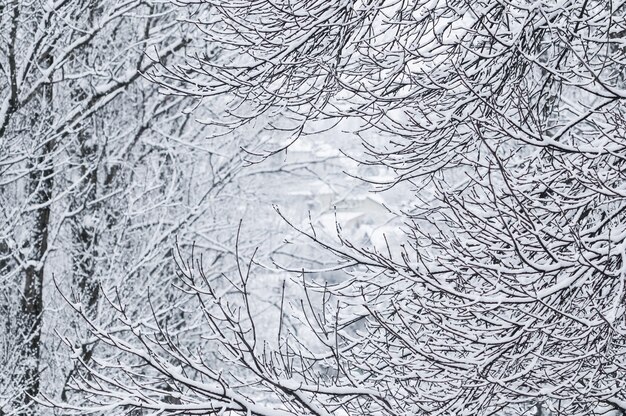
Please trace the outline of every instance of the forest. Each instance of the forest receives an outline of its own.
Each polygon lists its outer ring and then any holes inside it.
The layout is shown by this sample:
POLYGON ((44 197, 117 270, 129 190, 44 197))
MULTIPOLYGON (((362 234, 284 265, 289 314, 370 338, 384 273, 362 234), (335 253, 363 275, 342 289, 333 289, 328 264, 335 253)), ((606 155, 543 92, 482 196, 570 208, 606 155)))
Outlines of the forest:
POLYGON ((71 415, 361 416, 626 416, 626 0, 0 0, 0 416, 71 415))

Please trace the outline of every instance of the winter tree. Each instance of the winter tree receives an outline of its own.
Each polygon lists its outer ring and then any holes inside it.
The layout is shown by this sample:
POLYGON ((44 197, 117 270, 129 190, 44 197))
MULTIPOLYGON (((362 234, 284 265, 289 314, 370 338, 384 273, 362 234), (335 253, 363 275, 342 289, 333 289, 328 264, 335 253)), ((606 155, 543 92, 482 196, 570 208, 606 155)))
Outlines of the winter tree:
MULTIPOLYGON (((193 29, 178 22, 188 11, 162 2, 84 0, 48 2, 0 1, 0 169, 0 415, 28 415, 46 412, 34 402, 39 393, 77 402, 89 392, 74 392, 67 383, 73 378, 84 377, 83 370, 70 361, 57 336, 70 336, 79 358, 87 363, 102 344, 88 332, 85 324, 74 319, 56 290, 70 294, 87 316, 110 328, 116 326, 115 317, 102 312, 102 300, 117 294, 136 300, 128 314, 143 312, 147 295, 161 309, 160 322, 186 319, 185 312, 171 307, 182 300, 170 287, 176 268, 172 255, 176 242, 184 252, 196 246, 215 269, 223 272, 235 270, 235 262, 222 260, 230 253, 241 212, 231 207, 247 202, 250 208, 262 197, 258 184, 272 175, 289 174, 304 170, 299 165, 243 170, 248 163, 242 145, 253 151, 266 139, 239 135, 207 140, 216 130, 196 121, 216 110, 208 106, 191 113, 197 103, 194 97, 164 96, 144 75, 157 65, 172 64, 185 52, 191 55, 207 48, 192 41, 193 29)), ((273 234, 257 228, 250 230, 242 251, 273 234)))
POLYGON ((196 329, 158 324, 159 308, 153 308, 153 319, 138 321, 128 316, 123 298, 109 299, 108 308, 116 312, 122 327, 119 333, 97 324, 81 304, 73 303, 75 310, 90 322, 93 337, 112 348, 91 363, 76 355, 89 377, 74 378, 74 387, 93 395, 90 404, 55 403, 71 411, 127 412, 129 406, 149 414, 362 415, 464 415, 508 413, 579 415, 623 414, 626 410, 625 372, 624 237, 626 230, 623 171, 626 125, 624 118, 626 6, 623 2, 601 1, 357 1, 180 0, 176 4, 191 11, 185 23, 199 31, 210 50, 149 71, 152 79, 173 97, 192 97, 206 103, 212 96, 230 100, 227 109, 213 121, 219 128, 248 129, 262 116, 275 120, 266 131, 289 131, 296 140, 332 123, 353 122, 364 150, 356 156, 364 163, 390 167, 396 175, 389 185, 411 184, 410 207, 404 211, 406 244, 360 247, 339 234, 335 240, 322 239, 313 228, 294 228, 337 260, 332 269, 344 271, 344 280, 337 284, 308 279, 310 269, 301 268, 302 303, 280 297, 277 329, 271 334, 257 330, 258 316, 250 297, 255 271, 254 255, 234 254, 238 267, 233 274, 213 274, 203 260, 179 254, 179 288, 203 315, 196 329))
POLYGON ((40 388, 46 352, 44 326, 46 295, 45 276, 50 276, 52 257, 71 262, 71 280, 90 310, 94 313, 98 296, 98 279, 95 264, 103 243, 101 233, 119 219, 109 202, 119 197, 121 189, 115 189, 118 173, 129 150, 168 106, 167 101, 159 98, 150 104, 134 107, 139 100, 133 89, 141 80, 140 73, 155 64, 144 55, 150 45, 160 44, 164 60, 185 45, 186 39, 170 36, 174 29, 163 22, 152 6, 133 1, 108 4, 91 0, 70 2, 4 2, 0 8, 2 23, 2 67, 4 80, 1 89, 0 123, 2 223, 0 235, 3 320, 7 361, 3 363, 0 409, 11 414, 26 414, 40 388), (123 124, 124 105, 127 111, 127 125, 110 126, 113 119, 123 124))

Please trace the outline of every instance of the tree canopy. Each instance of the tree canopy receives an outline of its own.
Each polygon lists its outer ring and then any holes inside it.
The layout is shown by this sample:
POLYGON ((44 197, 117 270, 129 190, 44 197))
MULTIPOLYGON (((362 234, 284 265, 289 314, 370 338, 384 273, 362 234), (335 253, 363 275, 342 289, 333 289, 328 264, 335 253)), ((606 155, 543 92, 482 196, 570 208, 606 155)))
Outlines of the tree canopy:
MULTIPOLYGON (((383 181, 362 172, 359 179, 383 188, 408 187, 402 205, 388 208, 402 221, 403 241, 364 244, 349 239, 338 218, 334 238, 321 234, 312 221, 303 227, 278 207, 277 213, 299 238, 319 248, 323 260, 288 250, 289 240, 275 253, 289 253, 289 260, 273 267, 294 280, 275 296, 275 324, 268 327, 253 296, 264 285, 256 280, 268 267, 246 241, 246 226, 237 226, 229 209, 214 215, 227 216, 233 250, 209 248, 209 259, 200 256, 189 240, 221 229, 219 220, 200 222, 209 208, 204 198, 192 203, 164 187, 165 205, 193 208, 170 214, 182 226, 166 233, 187 235, 186 244, 143 273, 177 273, 174 295, 137 297, 150 313, 140 314, 122 293, 99 295, 100 317, 75 297, 66 298, 101 348, 86 356, 70 337, 65 337, 79 368, 70 379, 76 395, 59 400, 48 395, 39 402, 73 412, 158 414, 301 415, 485 415, 496 414, 605 415, 626 413, 626 324, 625 295, 626 187, 624 168, 626 153, 626 1, 581 0, 532 2, 525 0, 174 0, 149 6, 150 13, 128 14, 128 23, 149 16, 145 35, 135 34, 136 60, 121 79, 98 85, 76 65, 76 77, 86 80, 85 91, 69 95, 96 108, 99 101, 114 98, 115 83, 142 77, 133 111, 149 102, 141 91, 149 91, 160 100, 150 114, 162 114, 170 138, 192 144, 174 158, 163 178, 172 178, 181 166, 205 166, 188 151, 220 138, 235 141, 232 172, 243 172, 246 160, 272 167, 270 159, 296 143, 348 128, 355 145, 343 151, 362 165, 386 168, 393 176, 383 181), (187 129, 189 116, 205 128, 187 129), (230 256, 229 268, 220 267, 223 256, 230 256)), ((65 151, 78 145, 91 161, 106 145, 91 147, 50 121, 36 119, 30 128, 55 127, 40 136, 36 152, 21 159, 2 158, 30 196, 14 216, 37 215, 31 228, 48 239, 46 208, 56 197, 49 191, 65 151)), ((5 71, 10 82, 1 90, 6 104, 0 108, 0 139, 15 131, 21 94, 12 86, 21 80, 15 62, 20 6, 13 2, 2 13, 8 25, 5 71)), ((89 175, 101 168, 87 168, 63 189, 71 195, 89 195, 89 175)), ((37 61, 40 73, 55 72, 68 58, 55 48, 37 61)), ((37 94, 41 103, 54 103, 52 78, 43 77, 37 94)), ((122 6, 103 6, 97 21, 129 11, 122 6)), ((222 170, 208 162, 217 188, 224 189, 222 170)), ((11 269, 32 280, 28 265, 11 269)), ((41 261, 49 250, 40 246, 32 261, 41 261)), ((150 172, 150 164, 133 166, 134 172, 150 172)), ((75 269, 90 274, 87 266, 75 260, 75 269)), ((67 207, 96 207, 78 200, 67 207)), ((0 233, 0 255, 9 247, 0 233)), ((202 185, 183 175, 180 183, 202 185)), ((103 60, 110 52, 102 45, 103 60)))

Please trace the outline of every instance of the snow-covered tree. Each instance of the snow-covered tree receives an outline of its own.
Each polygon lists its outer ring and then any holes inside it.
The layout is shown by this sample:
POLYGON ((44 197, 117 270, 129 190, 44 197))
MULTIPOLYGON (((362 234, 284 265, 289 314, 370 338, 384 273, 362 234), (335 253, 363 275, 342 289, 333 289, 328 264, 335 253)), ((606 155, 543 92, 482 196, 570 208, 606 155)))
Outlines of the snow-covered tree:
MULTIPOLYGON (((80 359, 89 362, 97 348, 108 348, 88 333, 85 324, 72 318, 64 301, 58 296, 57 287, 81 304, 83 312, 108 328, 116 325, 114 316, 102 312, 102 300, 115 294, 135 300, 128 315, 144 313, 147 294, 162 311, 158 322, 183 321, 194 313, 176 310, 170 306, 180 302, 180 296, 170 288, 176 269, 172 253, 177 241, 181 251, 196 246, 217 271, 235 270, 235 262, 222 260, 230 252, 241 213, 235 207, 263 198, 258 185, 272 174, 302 170, 302 166, 243 170, 248 163, 242 145, 252 150, 267 140, 249 129, 248 134, 213 138, 216 129, 197 122, 216 110, 207 105, 191 114, 198 101, 193 97, 165 96, 143 76, 155 66, 173 64, 185 50, 189 55, 205 49, 204 43, 193 41, 193 28, 179 24, 189 11, 158 1, 121 1, 75 0, 71 1, 0 1, 0 218, 0 415, 25 415, 44 412, 33 400, 40 392, 77 403, 88 393, 72 390, 67 382, 84 376, 81 369, 70 362, 56 335, 70 336, 80 359)), ((262 241, 273 233, 256 228, 246 238, 262 241)), ((252 244, 246 241, 242 251, 252 244)))
MULTIPOLYGON (((625 371, 624 240, 626 229, 624 178, 626 71, 626 6, 623 2, 578 0, 563 2, 437 0, 237 1, 177 1, 194 11, 187 23, 201 31, 211 51, 152 72, 151 76, 175 97, 228 97, 230 104, 216 125, 244 129, 260 117, 284 116, 267 129, 292 131, 294 139, 332 121, 354 120, 364 148, 361 159, 393 168, 397 183, 413 184, 412 208, 405 210, 407 241, 402 247, 359 247, 340 237, 337 242, 322 240, 313 229, 300 232, 338 258, 346 278, 337 286, 305 280, 307 302, 301 303, 302 324, 279 325, 273 344, 258 334, 248 300, 248 266, 232 276, 233 294, 217 292, 195 263, 180 266, 183 289, 195 296, 205 316, 203 337, 210 347, 194 352, 182 348, 175 331, 126 323, 136 339, 129 344, 97 326, 92 329, 96 337, 132 359, 114 378, 105 379, 98 368, 90 368, 94 381, 82 380, 83 388, 97 395, 95 409, 129 405, 157 412, 257 414, 262 415, 311 414, 467 415, 533 411, 567 415, 621 414, 626 411, 625 371), (224 366, 207 365, 203 352, 220 352, 224 366), (133 359, 150 368, 153 380, 133 371, 133 359), (154 379, 176 391, 171 401, 154 379)), ((123 316, 123 304, 112 302, 123 316)))
POLYGON ((155 13, 155 6, 139 1, 102 2, 86 0, 69 2, 3 2, 0 6, 2 24, 1 65, 4 81, 0 85, 0 162, 2 166, 0 188, 2 213, 0 238, 3 258, 0 270, 2 282, 3 338, 9 352, 1 378, 0 409, 11 414, 26 414, 41 385, 41 375, 48 366, 41 360, 46 351, 43 327, 45 304, 50 298, 46 293, 46 279, 53 269, 51 257, 70 262, 77 290, 94 310, 97 298, 98 276, 94 269, 101 237, 95 229, 107 220, 96 214, 99 206, 105 206, 121 192, 109 186, 127 155, 122 151, 120 141, 130 148, 163 112, 159 107, 167 107, 167 100, 158 96, 154 88, 141 91, 153 97, 153 102, 145 104, 138 97, 136 85, 142 82, 141 73, 157 62, 146 57, 146 51, 157 43, 161 48, 164 61, 188 42, 183 36, 172 37, 175 27, 155 13), (121 124, 112 129, 113 119, 121 124))

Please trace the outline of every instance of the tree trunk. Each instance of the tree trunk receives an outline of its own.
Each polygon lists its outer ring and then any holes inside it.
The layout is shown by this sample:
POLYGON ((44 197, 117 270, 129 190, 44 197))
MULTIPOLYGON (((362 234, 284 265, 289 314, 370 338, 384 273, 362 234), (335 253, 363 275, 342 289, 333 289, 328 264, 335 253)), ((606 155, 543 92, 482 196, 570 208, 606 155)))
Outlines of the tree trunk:
MULTIPOLYGON (((27 186, 31 200, 30 206, 34 207, 27 224, 30 228, 28 245, 29 249, 23 269, 23 285, 20 306, 20 334, 23 338, 22 361, 22 379, 23 393, 17 398, 18 415, 32 415, 33 398, 39 393, 42 319, 44 309, 43 304, 43 286, 45 258, 48 250, 48 242, 52 196, 54 181, 54 164, 53 157, 56 141, 46 136, 37 157, 30 164, 30 172, 27 186)), ((49 118, 52 112, 52 84, 47 84, 42 91, 42 105, 39 113, 39 117, 49 118)), ((41 66, 49 66, 52 58, 45 58, 41 66)))

